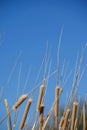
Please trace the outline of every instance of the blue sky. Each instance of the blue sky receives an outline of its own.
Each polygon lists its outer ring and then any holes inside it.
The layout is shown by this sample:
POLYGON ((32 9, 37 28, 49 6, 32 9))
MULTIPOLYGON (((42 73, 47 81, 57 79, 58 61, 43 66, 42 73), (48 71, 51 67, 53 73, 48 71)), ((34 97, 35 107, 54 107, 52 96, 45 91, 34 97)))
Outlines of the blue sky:
MULTIPOLYGON (((56 57, 58 42, 62 26, 63 26, 63 32, 60 51, 61 66, 63 63, 65 58, 66 64, 69 62, 69 71, 75 66, 76 56, 79 51, 80 54, 82 46, 84 46, 87 42, 87 3, 85 0, 81 1, 81 0, 77 1, 73 0, 73 1, 69 0, 63 1, 58 0, 52 1, 27 1, 22 0, 14 1, 10 1, 0 0, 0 88, 2 91, 2 86, 5 84, 14 65, 16 59, 20 52, 22 52, 22 54, 19 59, 18 63, 13 74, 7 90, 6 94, 4 98, 7 98, 10 103, 10 107, 11 107, 15 100, 18 81, 18 76, 20 65, 22 66, 21 79, 19 95, 21 94, 22 88, 25 82, 28 71, 32 72, 29 74, 31 74, 27 89, 29 91, 32 87, 34 82, 43 58, 45 54, 47 41, 48 41, 49 51, 51 55, 52 63, 52 68, 51 72, 55 70, 56 64, 56 57)), ((84 97, 85 92, 87 92, 87 86, 86 88, 87 80, 87 75, 85 71, 85 76, 83 76, 83 78, 81 82, 79 90, 79 94, 84 97)), ((53 92, 51 96, 51 94, 54 90, 55 86, 54 81, 55 83, 55 77, 54 75, 54 80, 52 82, 50 90, 49 98, 52 98, 50 104, 49 102, 49 106, 51 105, 54 98, 53 92)), ((65 88, 65 93, 63 97, 65 96, 67 91, 70 91, 70 85, 72 84, 72 80, 69 80, 69 82, 65 88)), ((83 64, 83 66, 87 63, 86 56, 87 58, 87 53, 85 53, 83 64)), ((3 109, 5 112, 4 103, 2 103, 3 109)), ((2 116, 6 113, 4 112, 3 112, 2 116)), ((0 114, 1 116, 1 111, 0 114)))

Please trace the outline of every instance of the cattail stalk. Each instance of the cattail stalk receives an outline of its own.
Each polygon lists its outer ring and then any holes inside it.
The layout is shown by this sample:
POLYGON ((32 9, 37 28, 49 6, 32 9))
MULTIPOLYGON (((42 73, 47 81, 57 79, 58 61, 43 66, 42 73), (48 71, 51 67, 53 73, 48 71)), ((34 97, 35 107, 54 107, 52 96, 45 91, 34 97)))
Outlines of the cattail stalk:
POLYGON ((79 103, 75 102, 73 104, 72 116, 71 123, 71 130, 74 130, 76 117, 77 109, 78 104, 79 103))
POLYGON ((5 98, 5 104, 8 117, 8 130, 12 130, 12 127, 10 114, 8 103, 8 102, 5 98))
POLYGON ((33 125, 32 130, 36 130, 36 120, 33 125))
POLYGON ((13 110, 16 110, 26 99, 27 97, 28 99, 28 95, 27 94, 23 94, 18 100, 15 104, 14 106, 13 104, 13 110))
POLYGON ((77 119, 76 117, 75 123, 74 130, 77 130, 77 119))
POLYGON ((86 104, 84 102, 83 109, 83 130, 87 130, 87 120, 86 117, 87 119, 86 114, 86 104))
POLYGON ((60 120, 59 127, 60 130, 63 126, 64 120, 65 119, 63 115, 60 120))
POLYGON ((45 120, 43 124, 42 130, 44 130, 50 117, 52 112, 54 108, 55 103, 54 102, 48 114, 47 115, 45 120))
POLYGON ((61 130, 67 130, 68 122, 69 117, 70 113, 70 109, 67 109, 66 111, 65 118, 63 126, 63 129, 61 130))
POLYGON ((55 108, 54 106, 55 111, 54 109, 55 115, 55 127, 58 128, 58 117, 59 105, 59 100, 60 88, 57 86, 55 89, 55 108))
POLYGON ((39 130, 42 130, 43 125, 43 121, 44 109, 44 105, 41 105, 40 110, 39 122, 40 122, 39 130))
POLYGON ((25 124, 28 113, 32 102, 32 101, 31 97, 28 101, 26 106, 25 109, 22 119, 20 126, 20 129, 24 129, 23 128, 25 124))
POLYGON ((49 116, 48 114, 45 120, 43 125, 42 130, 44 130, 50 117, 50 113, 49 116))
POLYGON ((60 88, 58 87, 56 87, 55 92, 55 117, 58 117, 58 111, 59 99, 59 94, 60 88))
POLYGON ((38 112, 40 109, 40 107, 42 100, 44 92, 44 90, 45 86, 43 85, 41 85, 40 90, 39 97, 38 98, 37 107, 36 108, 38 112))

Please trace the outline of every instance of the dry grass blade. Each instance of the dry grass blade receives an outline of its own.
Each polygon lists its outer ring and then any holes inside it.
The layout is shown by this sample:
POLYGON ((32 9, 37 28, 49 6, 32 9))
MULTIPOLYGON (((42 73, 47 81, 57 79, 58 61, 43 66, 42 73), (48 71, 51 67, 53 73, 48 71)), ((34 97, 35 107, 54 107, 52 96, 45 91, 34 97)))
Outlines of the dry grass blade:
POLYGON ((60 33, 59 41, 58 42, 57 55, 57 67, 56 80, 56 85, 58 85, 59 73, 59 65, 60 53, 60 46, 62 37, 63 31, 63 26, 60 33))
POLYGON ((21 55, 21 53, 19 53, 19 54, 12 69, 9 76, 8 77, 6 84, 3 86, 3 89, 1 95, 0 102, 1 102, 4 96, 5 95, 8 88, 8 86, 12 77, 13 74, 18 63, 19 59, 21 55))
POLYGON ((46 118, 43 125, 42 130, 44 130, 50 117, 50 113, 46 118))
POLYGON ((8 117, 8 130, 12 130, 12 126, 11 121, 10 113, 7 100, 5 98, 5 104, 8 117))
POLYGON ((32 130, 36 130, 36 120, 33 125, 32 130))
MULTIPOLYGON (((16 96, 16 100, 18 100, 18 93, 20 85, 21 73, 22 68, 21 70, 22 66, 21 68, 21 63, 20 65, 18 77, 18 83, 16 96)), ((13 126, 15 129, 16 125, 16 124, 19 112, 19 110, 18 108, 15 112, 14 121, 13 126)))
POLYGON ((55 104, 54 102, 47 116, 46 117, 46 118, 43 125, 42 130, 44 130, 47 124, 50 117, 55 105, 55 104))
POLYGON ((77 130, 77 119, 76 117, 75 123, 74 130, 77 130))

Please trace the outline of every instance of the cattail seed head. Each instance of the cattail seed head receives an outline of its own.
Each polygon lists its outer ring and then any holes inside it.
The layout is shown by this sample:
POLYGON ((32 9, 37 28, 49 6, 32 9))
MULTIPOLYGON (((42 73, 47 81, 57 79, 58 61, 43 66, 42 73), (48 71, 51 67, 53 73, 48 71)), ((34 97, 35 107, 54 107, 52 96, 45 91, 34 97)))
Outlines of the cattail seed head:
POLYGON ((76 102, 74 102, 73 105, 72 115, 71 126, 71 130, 74 130, 75 123, 77 110, 78 103, 76 102))
POLYGON ((62 128, 64 121, 65 118, 62 116, 59 124, 59 127, 62 128))
POLYGON ((15 104, 14 106, 13 104, 13 110, 15 110, 25 101, 28 96, 27 94, 23 94, 18 100, 15 104))
POLYGON ((59 95, 60 89, 61 88, 57 87, 55 89, 55 117, 58 117, 58 111, 59 99, 59 95))
POLYGON ((7 111, 8 119, 8 129, 12 130, 12 128, 11 117, 9 108, 7 99, 5 99, 6 111, 7 111))
POLYGON ((70 109, 67 109, 65 115, 65 121, 64 119, 63 129, 61 130, 67 130, 68 121, 70 113, 70 109))
POLYGON ((86 114, 86 103, 84 103, 83 108, 83 130, 87 130, 86 127, 87 129, 87 125, 86 122, 87 124, 86 119, 87 121, 86 117, 87 119, 86 114))
POLYGON ((38 99, 37 106, 36 108, 38 112, 40 110, 40 106, 42 101, 43 96, 45 87, 46 86, 42 85, 41 84, 40 91, 38 99))
POLYGON ((32 101, 31 97, 28 101, 26 106, 25 109, 22 119, 20 126, 20 129, 24 129, 23 128, 25 124, 28 113, 29 110, 32 102, 32 101))

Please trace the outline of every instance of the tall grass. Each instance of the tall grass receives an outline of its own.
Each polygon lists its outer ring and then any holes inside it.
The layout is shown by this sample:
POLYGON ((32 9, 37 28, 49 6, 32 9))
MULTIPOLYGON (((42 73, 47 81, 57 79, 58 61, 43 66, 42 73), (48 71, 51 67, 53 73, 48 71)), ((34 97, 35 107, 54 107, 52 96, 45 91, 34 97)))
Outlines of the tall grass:
MULTIPOLYGON (((46 50, 46 55, 44 59, 44 78, 41 80, 43 81, 40 87, 36 87, 38 83, 37 83, 39 76, 37 76, 36 81, 31 91, 26 94, 21 94, 23 95, 18 98, 18 96, 17 95, 17 100, 13 105, 12 109, 9 109, 8 102, 5 98, 5 104, 7 113, 5 117, 4 118, 0 120, 0 125, 7 119, 8 124, 7 127, 8 130, 14 130, 14 123, 11 119, 11 115, 13 118, 13 113, 15 113, 16 110, 18 110, 18 108, 24 104, 26 106, 23 106, 24 112, 20 114, 23 115, 21 119, 21 123, 19 125, 19 129, 22 130, 63 130, 87 130, 87 100, 85 100, 82 106, 83 107, 80 107, 80 103, 78 100, 78 95, 77 97, 78 89, 80 87, 78 87, 84 72, 84 68, 81 74, 81 65, 82 65, 84 50, 85 50, 84 47, 81 55, 79 60, 77 57, 75 68, 74 77, 74 78, 70 94, 66 104, 65 108, 61 109, 60 104, 62 103, 60 102, 61 96, 61 91, 63 94, 63 86, 59 87, 60 86, 59 77, 60 77, 59 70, 60 69, 59 64, 60 66, 59 57, 61 36, 60 37, 57 55, 57 63, 56 70, 54 74, 56 73, 56 86, 54 92, 54 100, 52 105, 51 108, 47 114, 46 107, 47 109, 46 98, 46 92, 48 91, 50 94, 50 90, 48 88, 47 90, 48 83, 48 81, 50 77, 50 70, 51 66, 48 64, 51 63, 48 57, 47 51, 46 50), (35 109, 35 113, 34 117, 35 117, 33 121, 30 119, 33 118, 29 115, 28 114, 30 110, 30 107, 32 107, 35 100, 35 98, 37 99, 37 102, 36 107, 35 105, 33 109, 35 109), (34 96, 32 95, 34 94, 36 89, 40 88, 38 98, 34 96), (31 124, 27 124, 28 117, 31 122, 32 122, 31 124), (26 105, 24 102, 26 102, 27 101, 26 105), (12 114, 11 111, 13 112, 12 114), (59 113, 61 112, 62 114, 59 113), (33 103, 32 101, 33 99, 33 103), (47 69, 48 68, 50 69, 47 69), (32 127, 31 125, 32 124, 32 127), (81 126, 83 127, 80 127, 81 126)), ((49 97, 49 94, 48 93, 47 98, 49 97)), ((19 75, 19 80, 20 78, 20 73, 19 75)), ((65 73, 64 75, 64 80, 65 78, 65 73)), ((64 101, 65 99, 67 97, 64 97, 64 101)), ((15 120, 15 119, 16 118, 12 119, 15 120)), ((62 36, 62 31, 61 34, 62 36)), ((50 103, 50 98, 49 101, 50 103)), ((63 68, 64 70, 64 67, 63 68)), ((40 76, 40 73, 39 74, 40 76)), ((20 109, 19 110, 20 112, 20 109)), ((17 122, 17 119, 16 120, 17 122)))

